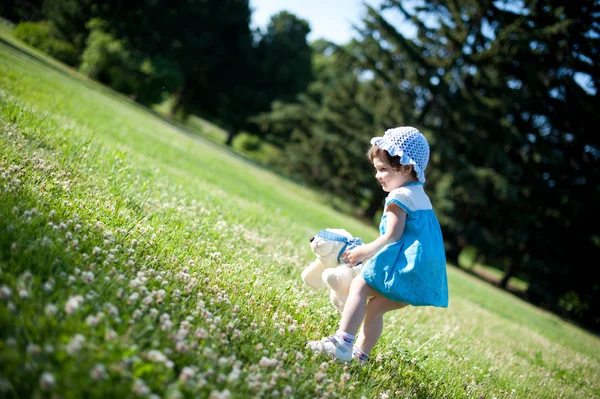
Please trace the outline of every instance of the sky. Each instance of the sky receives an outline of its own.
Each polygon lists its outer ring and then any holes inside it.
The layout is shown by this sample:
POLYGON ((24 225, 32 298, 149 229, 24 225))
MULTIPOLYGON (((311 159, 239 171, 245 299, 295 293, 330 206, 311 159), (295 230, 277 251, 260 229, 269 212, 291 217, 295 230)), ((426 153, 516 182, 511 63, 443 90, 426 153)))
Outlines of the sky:
MULTIPOLYGON (((376 8, 384 0, 250 0, 250 5, 252 9, 252 27, 264 29, 273 15, 284 9, 309 22, 311 30, 307 38, 309 42, 320 38, 324 38, 337 44, 344 44, 357 35, 351 24, 359 25, 365 12, 364 2, 376 8)), ((414 30, 407 24, 402 24, 396 16, 387 14, 386 19, 395 24, 397 29, 409 37, 414 35, 414 30)), ((596 88, 591 87, 589 76, 578 72, 575 76, 575 80, 590 94, 595 95, 596 88)))
MULTIPOLYGON (((250 5, 253 10, 252 15, 252 27, 259 27, 264 29, 273 15, 283 10, 288 11, 309 22, 312 31, 308 36, 309 43, 320 38, 324 38, 337 44, 344 44, 357 35, 351 27, 352 23, 360 25, 361 17, 365 11, 362 0, 250 0, 250 5)), ((379 0, 364 0, 372 6, 376 6, 382 2, 379 0)))

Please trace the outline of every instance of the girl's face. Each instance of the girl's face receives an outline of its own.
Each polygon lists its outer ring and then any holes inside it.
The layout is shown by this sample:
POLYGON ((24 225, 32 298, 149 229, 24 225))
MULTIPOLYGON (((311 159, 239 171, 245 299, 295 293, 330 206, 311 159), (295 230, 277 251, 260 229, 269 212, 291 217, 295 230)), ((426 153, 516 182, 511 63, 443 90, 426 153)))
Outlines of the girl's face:
POLYGON ((405 170, 395 170, 383 159, 377 156, 373 158, 373 164, 376 170, 376 174, 375 176, 385 192, 389 192, 402 186, 412 180, 411 174, 412 168, 410 167, 402 168, 405 170))

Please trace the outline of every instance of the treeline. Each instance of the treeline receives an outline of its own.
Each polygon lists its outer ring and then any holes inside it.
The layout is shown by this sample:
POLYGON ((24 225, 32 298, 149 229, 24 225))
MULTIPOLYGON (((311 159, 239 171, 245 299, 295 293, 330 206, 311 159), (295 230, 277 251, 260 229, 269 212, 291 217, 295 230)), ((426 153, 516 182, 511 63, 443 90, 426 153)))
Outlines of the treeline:
MULTIPOLYGON (((452 1, 384 0, 380 8, 365 7, 365 18, 357 28, 358 38, 340 46, 320 40, 307 45, 308 24, 288 12, 274 16, 266 32, 251 32, 248 26, 251 14, 247 1, 118 1, 99 5, 92 1, 46 0, 26 9, 29 16, 16 18, 47 21, 52 36, 75 48, 75 66, 148 104, 164 99, 165 93, 173 98, 172 114, 198 113, 216 119, 231 132, 229 143, 236 132, 244 131, 278 149, 266 162, 290 177, 326 191, 350 204, 363 219, 374 220, 380 212, 384 194, 377 185, 365 154, 370 138, 398 125, 416 125, 428 138, 432 147, 427 185, 443 228, 449 261, 456 263, 460 254, 472 253, 476 261, 504 268, 503 288, 514 275, 528 280, 527 299, 594 329, 600 329, 600 233, 597 207, 600 203, 599 82, 600 4, 596 1, 452 1)), ((0 12, 8 17, 7 6, 0 12)))
POLYGON ((145 105, 150 105, 170 101, 170 113, 173 118, 198 113, 219 124, 230 132, 229 145, 236 133, 243 130, 252 130, 248 117, 268 110, 272 100, 292 101, 299 92, 305 90, 312 77, 311 50, 306 38, 310 30, 308 22, 285 11, 273 16, 265 31, 251 31, 251 11, 248 0, 120 0, 105 2, 90 0, 5 0, 0 5, 0 15, 19 22, 15 32, 16 36, 79 70, 88 76, 104 83, 145 105))

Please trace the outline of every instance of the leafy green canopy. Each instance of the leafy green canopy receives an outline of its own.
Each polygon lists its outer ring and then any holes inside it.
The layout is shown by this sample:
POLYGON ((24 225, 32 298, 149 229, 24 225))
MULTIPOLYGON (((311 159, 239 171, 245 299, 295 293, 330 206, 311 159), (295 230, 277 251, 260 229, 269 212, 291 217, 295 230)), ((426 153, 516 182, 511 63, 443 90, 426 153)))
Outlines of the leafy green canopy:
POLYGON ((318 69, 317 80, 297 104, 276 106, 271 114, 263 117, 273 133, 291 136, 290 154, 300 154, 289 169, 302 175, 306 181, 347 196, 351 202, 373 215, 373 185, 368 183, 367 165, 359 160, 360 148, 366 149, 370 137, 396 125, 415 125, 429 137, 433 155, 428 171, 428 183, 448 244, 448 257, 455 261, 463 247, 477 247, 480 261, 505 267, 504 286, 510 277, 518 273, 530 280, 529 297, 537 303, 549 306, 589 325, 600 326, 598 270, 588 271, 586 258, 596 258, 600 249, 595 206, 598 202, 600 144, 594 130, 598 123, 598 37, 599 4, 576 1, 566 5, 552 1, 531 1, 518 6, 509 1, 455 1, 442 3, 435 1, 385 1, 380 11, 369 7, 357 41, 332 53, 322 53, 331 74, 318 69), (415 36, 405 35, 398 22, 414 28, 415 36))
POLYGON ((274 99, 293 100, 298 93, 304 90, 312 78, 311 51, 306 38, 311 29, 308 22, 284 11, 273 16, 265 32, 250 30, 251 11, 248 0, 214 0, 186 1, 147 0, 98 2, 87 0, 47 0, 37 8, 51 23, 60 38, 70 42, 75 48, 77 59, 81 71, 146 105, 160 103, 170 96, 172 100, 171 117, 198 114, 220 124, 231 132, 226 143, 230 145, 235 135, 242 129, 260 136, 259 131, 249 121, 250 116, 268 110, 274 99))

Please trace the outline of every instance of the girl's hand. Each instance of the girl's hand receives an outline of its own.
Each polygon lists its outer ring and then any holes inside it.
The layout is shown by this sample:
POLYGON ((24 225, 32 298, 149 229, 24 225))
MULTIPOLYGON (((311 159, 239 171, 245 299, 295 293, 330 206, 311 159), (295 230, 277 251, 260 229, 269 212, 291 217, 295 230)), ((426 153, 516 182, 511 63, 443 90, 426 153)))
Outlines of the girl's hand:
POLYGON ((369 258, 370 257, 370 253, 368 250, 366 245, 361 245, 351 250, 347 251, 342 254, 341 259, 345 262, 349 264, 353 267, 369 258))
POLYGON ((388 205, 387 211, 386 232, 370 243, 361 245, 351 250, 347 251, 342 254, 341 259, 352 267, 370 258, 376 254, 384 247, 397 241, 402 237, 405 227, 407 214, 402 208, 394 203, 388 205))

